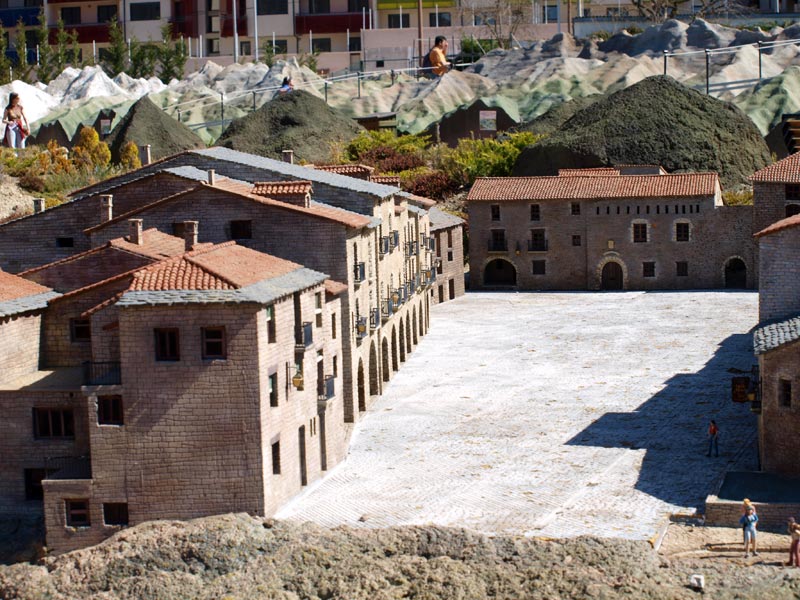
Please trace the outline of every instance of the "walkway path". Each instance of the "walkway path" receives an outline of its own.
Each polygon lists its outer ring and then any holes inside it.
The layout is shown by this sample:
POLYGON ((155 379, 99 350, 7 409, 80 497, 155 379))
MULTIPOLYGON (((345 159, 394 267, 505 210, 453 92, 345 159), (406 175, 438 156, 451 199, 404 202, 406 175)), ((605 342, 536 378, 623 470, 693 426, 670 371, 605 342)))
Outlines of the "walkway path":
POLYGON ((590 534, 637 539, 649 538, 667 512, 693 511, 712 490, 726 467, 755 468, 755 419, 746 406, 730 402, 730 369, 748 370, 753 362, 749 330, 756 324, 757 294, 716 292, 660 293, 609 293, 471 294, 433 309, 430 331, 356 429, 348 459, 280 512, 279 518, 314 521, 329 527, 342 524, 372 527, 429 523, 465 527, 488 533, 517 533, 557 537, 590 534), (705 429, 709 418, 716 418, 721 430, 721 457, 706 458, 705 429))

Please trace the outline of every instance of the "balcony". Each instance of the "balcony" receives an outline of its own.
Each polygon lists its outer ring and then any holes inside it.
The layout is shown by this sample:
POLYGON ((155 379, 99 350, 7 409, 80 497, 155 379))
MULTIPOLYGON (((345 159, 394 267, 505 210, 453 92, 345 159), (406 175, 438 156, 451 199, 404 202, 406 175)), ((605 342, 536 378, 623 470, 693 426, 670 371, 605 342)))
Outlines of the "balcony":
POLYGON ((399 238, 399 232, 398 230, 394 230, 390 232, 390 237, 392 249, 398 248, 400 243, 399 238))
POLYGON ((376 308, 370 310, 370 329, 374 331, 374 330, 378 329, 381 325, 381 313, 380 309, 376 307, 376 308))
POLYGON ((367 318, 357 315, 355 320, 356 322, 356 336, 359 341, 368 335, 367 318))
POLYGON ((503 239, 489 239, 488 242, 488 252, 508 252, 508 247, 507 240, 503 239))
POLYGON ((354 283, 359 284, 366 280, 365 263, 363 262, 359 262, 354 265, 354 283))
POLYGON ((388 320, 394 314, 395 308, 394 303, 392 299, 381 300, 381 315, 382 321, 388 320))
POLYGON ((418 244, 416 241, 406 242, 406 253, 409 257, 418 255, 418 244))
POLYGON ((61 457, 49 457, 45 459, 45 470, 47 474, 44 479, 51 480, 59 480, 92 479, 90 456, 82 456, 78 457, 70 456, 63 456, 61 457))
MULTIPOLYGON (((226 37, 233 37, 233 27, 234 19, 233 15, 227 15, 223 14, 221 17, 221 36, 226 37)), ((248 20, 246 16, 240 15, 236 20, 237 36, 243 37, 248 36, 248 20)), ((244 5, 243 2, 239 4, 240 7, 244 5)))
MULTIPOLYGON (((378 10, 399 10, 401 5, 404 11, 411 11, 416 10, 418 6, 416 1, 412 0, 389 0, 383 1, 379 0, 378 5, 378 10)), ((438 5, 439 9, 447 8, 456 6, 455 0, 422 0, 422 8, 434 9, 438 5)))
POLYGON ((116 385, 121 385, 121 362, 93 362, 87 361, 82 363, 83 370, 82 385, 87 386, 116 385))
POLYGON ((29 7, 27 8, 10 8, 0 9, 0 20, 7 27, 13 27, 21 18, 25 26, 34 26, 38 25, 38 16, 41 9, 40 7, 29 7))
MULTIPOLYGON (((74 25, 65 25, 66 32, 76 31, 78 36, 78 43, 90 43, 93 41, 100 43, 107 43, 109 40, 108 23, 83 23, 74 25)), ((50 26, 48 36, 50 44, 57 44, 56 36, 58 29, 56 26, 50 26)))
POLYGON ((318 384, 318 401, 326 401, 332 399, 335 394, 335 378, 331 375, 327 375, 318 384))
POLYGON ((384 236, 379 238, 379 253, 382 255, 388 254, 391 250, 391 244, 389 236, 384 236))
POLYGON ((295 27, 297 35, 303 35, 313 31, 313 35, 322 34, 342 33, 349 29, 351 34, 357 34, 361 31, 363 19, 362 12, 341 12, 319 13, 312 14, 308 13, 300 13, 295 16, 295 27))
POLYGON ((312 345, 313 341, 313 326, 311 322, 304 322, 296 332, 296 350, 303 351, 312 345))
POLYGON ((528 251, 548 251, 548 244, 547 240, 528 240, 528 251))

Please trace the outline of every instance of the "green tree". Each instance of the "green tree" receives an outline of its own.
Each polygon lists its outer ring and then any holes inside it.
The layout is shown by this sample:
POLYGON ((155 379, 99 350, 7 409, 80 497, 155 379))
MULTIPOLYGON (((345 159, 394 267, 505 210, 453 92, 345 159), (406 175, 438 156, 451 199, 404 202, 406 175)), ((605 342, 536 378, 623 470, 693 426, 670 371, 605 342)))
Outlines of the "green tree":
POLYGON ((38 25, 36 31, 36 35, 39 51, 37 74, 38 80, 43 83, 47 83, 54 77, 55 71, 53 50, 49 43, 49 30, 44 12, 40 11, 38 18, 38 25))
POLYGON ((17 55, 16 66, 18 71, 17 78, 27 82, 30 72, 30 68, 27 56, 27 44, 25 26, 24 22, 21 17, 17 22, 15 29, 15 40, 14 44, 17 55))
POLYGON ((5 84, 11 82, 11 75, 10 71, 11 67, 11 63, 6 54, 8 47, 6 33, 1 21, 0 23, 0 84, 5 84))
POLYGON ((173 40, 172 31, 172 27, 170 23, 166 23, 161 27, 162 39, 158 49, 158 56, 160 64, 159 77, 166 85, 173 79, 179 79, 183 77, 185 65, 188 57, 188 53, 185 41, 182 36, 179 40, 173 40))
POLYGON ((260 59, 267 67, 271 68, 275 64, 276 49, 273 45, 271 40, 267 39, 262 46, 261 50, 260 59))
POLYGON ((67 55, 69 64, 75 67, 80 67, 86 64, 94 64, 94 58, 92 54, 91 60, 84 63, 81 59, 81 51, 79 43, 77 30, 72 29, 68 34, 67 39, 68 46, 67 55))
POLYGON ((70 35, 65 29, 64 20, 60 19, 57 21, 56 42, 56 46, 53 55, 53 61, 52 65, 54 74, 58 75, 65 69, 69 61, 69 49, 70 35))
POLYGON ((131 40, 130 53, 131 58, 130 75, 135 78, 149 78, 155 75, 158 62, 158 48, 151 44, 143 43, 134 38, 131 40))
POLYGON ((108 75, 112 77, 126 71, 128 60, 128 48, 123 33, 115 16, 108 22, 109 42, 105 57, 101 62, 101 66, 108 75))

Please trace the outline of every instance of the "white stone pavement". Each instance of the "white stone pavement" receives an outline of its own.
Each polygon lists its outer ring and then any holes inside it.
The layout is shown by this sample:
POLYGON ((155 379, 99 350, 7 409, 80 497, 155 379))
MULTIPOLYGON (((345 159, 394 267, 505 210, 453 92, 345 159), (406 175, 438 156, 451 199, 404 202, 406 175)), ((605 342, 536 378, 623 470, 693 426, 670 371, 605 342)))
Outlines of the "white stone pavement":
POLYGON ((671 293, 474 293, 432 309, 430 331, 395 376, 385 393, 357 426, 348 459, 278 513, 279 519, 308 520, 327 526, 345 525, 368 527, 426 523, 465 527, 482 532, 565 537, 584 534, 635 539, 649 539, 666 513, 695 511, 728 467, 755 468, 755 418, 745 406, 730 401, 730 368, 748 370, 753 362, 750 332, 757 320, 757 293, 723 291, 671 293), (720 458, 707 458, 705 431, 709 418, 715 418, 721 430, 720 458))

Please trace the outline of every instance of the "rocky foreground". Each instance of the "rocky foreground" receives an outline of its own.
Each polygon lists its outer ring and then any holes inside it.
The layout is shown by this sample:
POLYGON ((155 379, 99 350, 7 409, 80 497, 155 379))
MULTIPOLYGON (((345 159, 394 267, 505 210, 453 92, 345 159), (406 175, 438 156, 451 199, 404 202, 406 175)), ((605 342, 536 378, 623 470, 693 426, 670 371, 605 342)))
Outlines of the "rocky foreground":
POLYGON ((0 599, 26 599, 200 599, 291 598, 370 600, 397 598, 434 599, 499 598, 634 598, 639 599, 694 598, 700 595, 687 586, 691 573, 705 574, 706 594, 714 598, 797 598, 800 594, 800 569, 785 569, 767 564, 745 565, 731 561, 708 561, 660 557, 645 542, 584 538, 557 541, 504 537, 490 538, 463 530, 432 527, 410 527, 375 530, 338 528, 330 531, 316 526, 267 521, 240 514, 177 522, 152 522, 126 530, 97 547, 46 560, 40 565, 21 564, 0 568, 0 599))

